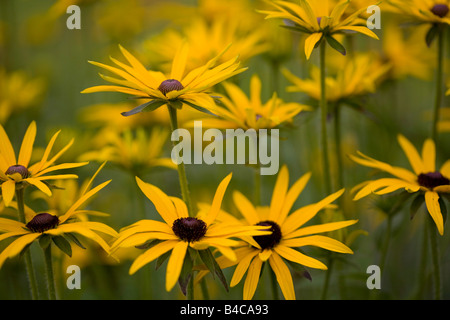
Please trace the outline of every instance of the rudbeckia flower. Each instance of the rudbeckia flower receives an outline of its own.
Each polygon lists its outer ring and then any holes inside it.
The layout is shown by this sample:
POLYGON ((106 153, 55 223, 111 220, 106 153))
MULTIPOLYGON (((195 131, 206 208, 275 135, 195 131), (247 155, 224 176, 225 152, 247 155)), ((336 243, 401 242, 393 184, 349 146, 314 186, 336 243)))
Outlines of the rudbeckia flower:
POLYGON ((82 93, 102 92, 107 91, 124 93, 150 101, 122 114, 126 116, 134 115, 144 110, 151 111, 167 104, 176 108, 181 108, 185 104, 205 112, 212 112, 215 108, 215 102, 208 92, 216 84, 246 70, 246 68, 240 68, 236 57, 217 66, 218 61, 228 48, 223 51, 204 65, 187 72, 186 68, 189 52, 189 46, 186 41, 176 53, 173 60, 170 74, 165 75, 161 72, 147 70, 138 59, 121 46, 119 48, 129 64, 124 63, 112 58, 111 59, 119 68, 96 62, 91 63, 115 74, 121 78, 100 75, 103 79, 117 85, 104 85, 87 88, 82 93))
POLYGON ((354 200, 358 200, 373 193, 380 195, 388 194, 400 189, 403 189, 411 193, 421 193, 418 195, 423 196, 429 213, 435 223, 440 234, 443 235, 444 231, 444 221, 439 201, 441 193, 447 194, 450 193, 450 160, 446 161, 439 170, 436 170, 435 160, 436 156, 435 144, 432 139, 427 139, 424 143, 421 156, 411 142, 401 135, 398 135, 398 141, 406 156, 413 170, 413 172, 403 168, 392 166, 388 164, 371 158, 359 152, 357 156, 350 155, 352 160, 361 165, 386 172, 394 176, 394 178, 383 178, 365 182, 355 187, 355 191, 359 190, 355 195, 354 200))
POLYGON ((450 24, 450 17, 449 13, 450 1, 446 0, 387 0, 387 4, 391 5, 391 8, 393 12, 400 14, 405 18, 409 19, 415 22, 429 23, 434 24, 450 24))
POLYGON ((153 240, 157 240, 156 244, 152 246, 134 260, 128 273, 133 274, 145 265, 170 251, 171 251, 167 266, 166 279, 166 290, 170 291, 178 281, 188 249, 203 250, 214 247, 231 260, 236 260, 236 255, 231 248, 238 245, 239 241, 229 238, 270 233, 260 229, 268 229, 264 227, 245 227, 222 223, 217 223, 216 217, 219 212, 224 194, 231 178, 231 174, 222 180, 217 189, 209 211, 205 215, 194 217, 189 216, 186 204, 180 199, 176 197, 171 197, 155 186, 144 182, 136 176, 138 185, 147 198, 154 204, 156 209, 165 222, 153 220, 141 220, 121 230, 118 238, 112 247, 112 251, 122 247, 128 247, 139 246, 153 240))
POLYGON ((45 180, 67 179, 78 178, 73 174, 45 175, 51 172, 64 169, 68 169, 82 166, 87 164, 87 162, 79 163, 67 163, 55 165, 55 163, 62 154, 72 145, 73 141, 71 141, 55 155, 50 158, 50 154, 56 139, 60 131, 55 133, 48 144, 40 161, 29 166, 36 134, 36 123, 33 121, 29 126, 23 139, 17 159, 12 145, 3 127, 0 124, 0 180, 4 204, 8 207, 14 196, 15 190, 29 185, 33 185, 46 194, 50 196, 52 193, 45 180))
POLYGON ((220 218, 224 221, 232 221, 243 226, 265 226, 270 227, 271 234, 244 238, 251 245, 241 247, 235 250, 238 260, 232 261, 226 257, 217 258, 219 265, 224 268, 237 265, 230 283, 231 287, 237 285, 247 272, 243 290, 243 298, 247 300, 252 299, 258 284, 263 264, 267 262, 275 274, 277 281, 286 300, 295 300, 294 283, 286 260, 307 267, 325 270, 328 268, 322 262, 303 253, 298 249, 307 246, 313 246, 336 252, 352 254, 352 250, 342 243, 332 238, 318 234, 336 230, 355 224, 357 220, 340 221, 306 226, 305 224, 315 217, 319 211, 327 207, 344 193, 344 188, 318 202, 300 208, 290 213, 295 202, 305 187, 310 178, 310 173, 305 174, 289 188, 289 173, 287 167, 283 166, 278 176, 272 195, 270 207, 255 207, 244 195, 237 191, 233 193, 234 203, 245 220, 239 220, 233 216, 223 212, 220 218))
POLYGON ((108 244, 102 236, 97 233, 99 232, 110 237, 116 238, 118 235, 116 231, 110 227, 100 222, 84 221, 78 221, 77 216, 79 213, 85 214, 89 210, 79 209, 86 201, 106 186, 110 180, 101 184, 90 190, 86 189, 84 193, 77 199, 67 211, 59 216, 46 212, 34 214, 29 221, 25 223, 5 218, 0 218, 0 241, 13 238, 13 240, 0 254, 0 269, 6 259, 15 257, 28 247, 34 241, 39 240, 42 246, 45 240, 48 246, 50 244, 50 240, 65 253, 71 255, 71 241, 80 246, 83 246, 76 236, 77 234, 94 241, 108 253, 110 248, 108 244))
POLYGON ((261 100, 261 92, 262 86, 260 78, 256 75, 251 78, 250 87, 250 94, 248 97, 241 88, 233 83, 225 82, 223 84, 227 94, 220 99, 221 103, 224 107, 218 107, 215 113, 219 118, 213 118, 213 117, 202 119, 202 125, 206 127, 227 129, 226 128, 260 129, 265 128, 267 129, 275 127, 285 122, 291 122, 296 115, 303 111, 312 110, 312 108, 302 104, 285 102, 274 93, 270 99, 264 103, 261 100))
POLYGON ((345 49, 332 35, 343 33, 350 31, 361 33, 378 40, 378 36, 374 32, 367 28, 365 20, 360 18, 361 14, 366 11, 366 7, 361 9, 348 16, 343 15, 349 5, 349 0, 343 0, 336 4, 329 0, 298 0, 299 4, 286 1, 275 1, 268 3, 277 9, 273 11, 267 10, 262 10, 261 13, 267 14, 266 19, 275 18, 284 19, 288 20, 291 24, 284 26, 290 29, 304 33, 309 34, 305 41, 305 53, 308 60, 314 48, 324 39, 335 49, 343 54, 347 53, 345 49))

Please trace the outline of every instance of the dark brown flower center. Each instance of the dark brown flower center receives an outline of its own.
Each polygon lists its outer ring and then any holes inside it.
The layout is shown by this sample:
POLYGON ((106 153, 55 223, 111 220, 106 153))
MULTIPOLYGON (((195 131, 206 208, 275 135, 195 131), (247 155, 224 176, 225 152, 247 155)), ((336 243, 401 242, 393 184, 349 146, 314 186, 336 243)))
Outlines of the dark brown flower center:
POLYGON ((448 13, 449 12, 449 8, 447 5, 443 4, 435 4, 431 10, 432 13, 441 18, 445 17, 448 13))
POLYGON ((179 91, 185 88, 184 87, 178 80, 173 79, 170 79, 163 81, 158 88, 158 90, 160 90, 165 96, 168 92, 175 91, 179 91))
POLYGON ((191 217, 186 218, 181 218, 177 219, 173 222, 172 229, 176 236, 177 236, 182 240, 189 242, 199 241, 206 233, 207 229, 207 226, 205 222, 199 219, 191 217))
POLYGON ((19 173, 22 177, 24 179, 28 178, 31 175, 27 168, 21 165, 13 165, 6 170, 5 174, 7 175, 11 175, 15 173, 19 173))
POLYGON ((253 237, 256 242, 260 245, 263 250, 267 248, 272 248, 278 244, 281 240, 282 237, 281 230, 278 224, 272 221, 268 220, 267 221, 263 221, 256 224, 258 226, 270 226, 270 228, 266 231, 271 231, 272 233, 268 235, 254 236, 253 237))
POLYGON ((52 215, 48 213, 41 213, 34 216, 32 220, 26 224, 26 227, 32 231, 33 232, 38 233, 36 232, 42 233, 45 231, 56 228, 59 224, 59 220, 57 216, 52 215))
POLYGON ((427 174, 421 173, 418 177, 418 181, 419 185, 427 188, 432 189, 438 186, 444 185, 448 185, 450 184, 450 180, 442 175, 440 172, 436 171, 436 172, 425 173, 427 174))

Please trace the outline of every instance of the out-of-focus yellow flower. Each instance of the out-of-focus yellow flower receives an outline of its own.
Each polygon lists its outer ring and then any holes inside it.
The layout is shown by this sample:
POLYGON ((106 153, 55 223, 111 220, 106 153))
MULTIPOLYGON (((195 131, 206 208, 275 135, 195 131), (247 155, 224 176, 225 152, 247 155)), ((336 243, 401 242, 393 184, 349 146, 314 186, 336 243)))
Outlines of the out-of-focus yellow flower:
POLYGON ((391 5, 392 11, 401 15, 405 19, 411 20, 415 22, 429 23, 432 24, 450 24, 450 17, 449 12, 450 0, 386 0, 387 4, 391 5))
POLYGON ((33 150, 33 146, 36 135, 36 123, 33 121, 29 126, 23 139, 18 157, 16 157, 13 147, 3 127, 0 124, 0 180, 4 204, 8 207, 14 196, 16 189, 24 188, 32 184, 50 197, 52 193, 46 181, 48 180, 71 179, 78 177, 72 174, 46 175, 54 171, 79 167, 88 163, 66 163, 55 165, 55 163, 61 156, 72 144, 73 140, 55 155, 50 158, 50 154, 56 139, 60 132, 55 133, 46 148, 40 161, 30 166, 29 165, 33 150))
MULTIPOLYGON (((381 62, 376 56, 369 54, 361 54, 353 55, 352 59, 344 59, 340 56, 335 56, 329 64, 331 76, 326 76, 326 99, 331 102, 335 102, 346 99, 374 92, 377 86, 389 70, 390 66, 381 62)), ((304 80, 299 78, 286 69, 282 70, 285 77, 293 84, 287 87, 287 91, 292 92, 304 92, 314 99, 320 101, 320 69, 316 66, 312 66, 309 79, 304 80)))
POLYGON ((22 71, 17 71, 10 73, 0 69, 0 124, 4 124, 13 113, 20 113, 31 107, 38 105, 42 98, 45 87, 45 83, 43 79, 39 78, 30 78, 22 71))
POLYGON ((136 58, 121 46, 119 46, 129 65, 112 58, 111 59, 119 68, 96 62, 91 63, 115 74, 122 79, 101 75, 103 79, 117 85, 104 85, 87 88, 81 93, 106 92, 120 92, 150 101, 122 114, 126 116, 133 115, 144 110, 151 111, 165 105, 176 108, 181 108, 185 104, 202 111, 210 112, 216 108, 215 102, 208 92, 213 86, 229 78, 246 70, 246 68, 239 68, 238 56, 218 65, 216 64, 229 47, 205 64, 188 72, 187 65, 190 51, 188 43, 185 42, 178 50, 172 62, 171 72, 167 74, 160 72, 147 70, 136 58))
POLYGON ((169 158, 162 158, 161 155, 165 144, 169 136, 169 130, 164 128, 153 127, 149 135, 141 126, 133 130, 125 130, 121 132, 109 129, 102 130, 94 139, 96 142, 96 149, 80 156, 80 161, 97 161, 102 162, 106 161, 114 164, 132 173, 140 173, 151 168, 160 166, 169 168, 176 169, 176 164, 169 158))
POLYGON ((225 129, 230 128, 256 129, 271 128, 278 126, 285 122, 291 122, 296 115, 303 111, 312 110, 312 108, 302 104, 291 102, 285 102, 274 93, 270 99, 266 102, 262 104, 261 97, 262 85, 259 77, 255 74, 251 79, 249 96, 247 96, 241 88, 235 84, 226 82, 223 84, 227 94, 228 95, 221 98, 222 108, 217 108, 215 113, 219 118, 216 117, 202 118, 202 127, 221 128, 225 129))
POLYGON ((382 53, 383 51, 383 57, 391 66, 389 73, 390 77, 396 79, 400 79, 408 76, 412 76, 420 79, 427 80, 432 76, 433 67, 435 64, 436 51, 428 49, 424 40, 426 35, 427 30, 427 26, 417 26, 409 35, 405 35, 405 28, 399 28, 397 24, 392 22, 384 24, 383 29, 384 31, 382 40, 383 42, 382 53))
POLYGON ((444 132, 450 132, 450 108, 446 107, 448 108, 443 108, 440 110, 441 120, 440 120, 438 125, 439 131, 444 132))
POLYGON ((202 18, 195 19, 189 25, 184 27, 180 33, 173 28, 167 29, 156 37, 152 37, 143 44, 144 48, 149 52, 150 59, 149 64, 157 66, 165 72, 169 72, 173 58, 185 41, 189 44, 190 52, 189 58, 186 63, 186 68, 191 69, 204 64, 221 53, 226 46, 232 44, 228 50, 221 56, 217 63, 223 63, 239 55, 240 61, 244 62, 252 57, 268 50, 270 46, 264 40, 266 32, 264 28, 254 28, 250 31, 241 29, 242 20, 236 18, 231 20, 225 19, 223 17, 215 20, 210 23, 202 18))
POLYGON ((267 14, 266 19, 274 18, 283 19, 287 19, 292 25, 286 25, 286 27, 310 35, 306 38, 304 49, 307 59, 309 59, 312 52, 322 40, 326 40, 333 48, 344 54, 346 49, 333 37, 333 35, 350 31, 361 33, 378 40, 378 36, 366 26, 366 21, 358 17, 368 8, 363 8, 346 17, 344 15, 349 5, 349 0, 343 0, 337 3, 331 0, 299 0, 299 4, 286 1, 269 2, 276 10, 272 11, 268 10, 262 10, 261 13, 267 14))
POLYGON ((381 178, 373 181, 369 181, 362 183, 354 188, 357 192, 353 200, 358 200, 373 193, 379 195, 388 194, 400 189, 403 189, 410 193, 418 193, 423 196, 429 213, 436 225, 439 233, 443 236, 444 230, 444 223, 443 214, 439 202, 439 194, 442 193, 446 194, 450 193, 450 160, 446 161, 439 170, 436 170, 436 153, 435 144, 432 139, 427 139, 423 146, 421 156, 417 151, 413 144, 403 136, 399 134, 398 141, 408 159, 413 170, 413 172, 400 167, 395 167, 388 164, 371 158, 359 152, 357 156, 350 155, 352 160, 361 165, 379 170, 390 174, 396 178, 381 178))

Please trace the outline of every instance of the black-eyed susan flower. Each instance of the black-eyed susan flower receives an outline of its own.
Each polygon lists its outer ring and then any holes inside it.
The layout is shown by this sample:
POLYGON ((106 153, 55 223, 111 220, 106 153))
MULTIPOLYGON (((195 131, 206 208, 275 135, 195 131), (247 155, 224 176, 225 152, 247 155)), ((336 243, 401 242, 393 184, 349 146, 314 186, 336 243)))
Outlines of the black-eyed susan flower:
POLYGON ((36 124, 33 120, 29 126, 23 139, 19 153, 17 158, 10 140, 3 127, 0 124, 0 180, 4 204, 8 206, 11 202, 17 189, 21 189, 29 185, 33 185, 46 194, 51 196, 51 190, 46 181, 49 180, 78 178, 73 174, 46 175, 54 171, 79 167, 87 164, 86 162, 82 163, 66 163, 55 165, 55 163, 58 159, 72 144, 73 140, 57 153, 50 157, 55 141, 59 134, 60 130, 54 134, 46 148, 40 161, 30 165, 30 160, 32 155, 34 142, 36 135, 36 124))
POLYGON ((105 239, 105 234, 110 239, 119 236, 115 230, 103 223, 90 221, 80 221, 76 218, 78 214, 85 214, 89 211, 80 207, 88 200, 107 185, 109 184, 110 180, 91 189, 87 189, 81 195, 70 207, 65 213, 59 212, 56 214, 45 212, 38 213, 33 215, 30 220, 23 222, 5 218, 0 218, 0 242, 10 238, 14 241, 8 244, 0 254, 0 269, 7 258, 12 258, 18 255, 34 241, 39 240, 40 244, 50 245, 51 241, 66 254, 71 255, 70 243, 72 241, 76 244, 82 246, 76 235, 79 235, 95 242, 109 254, 110 247, 105 239))
POLYGON ((233 216, 223 212, 219 219, 239 223, 244 226, 265 226, 270 228, 271 234, 243 238, 250 244, 236 249, 237 260, 232 261, 225 257, 218 258, 219 265, 224 268, 237 265, 229 286, 236 286, 247 272, 243 290, 243 298, 247 300, 253 297, 259 281, 263 264, 267 262, 275 274, 278 283, 285 298, 289 300, 295 299, 294 283, 286 260, 307 267, 326 270, 327 266, 320 261, 301 252, 301 247, 313 246, 336 252, 352 254, 352 250, 342 243, 330 237, 318 234, 340 229, 355 224, 357 220, 340 221, 314 225, 305 225, 316 216, 318 212, 327 207, 344 193, 344 188, 318 202, 302 207, 291 212, 292 207, 305 187, 312 174, 306 173, 289 188, 289 175, 287 167, 283 166, 279 173, 272 195, 270 206, 256 207, 242 194, 237 191, 233 193, 234 203, 245 220, 239 220, 233 216))
POLYGON ((411 142, 402 135, 398 135, 398 141, 406 156, 413 170, 413 171, 391 165, 371 158, 359 152, 356 156, 350 155, 352 160, 361 165, 383 171, 392 175, 394 178, 382 178, 375 180, 365 182, 355 187, 356 194, 353 200, 358 200, 373 193, 379 195, 388 194, 398 190, 403 189, 410 193, 418 193, 424 200, 429 213, 435 223, 440 234, 443 235, 444 231, 444 221, 440 203, 440 194, 446 194, 450 193, 450 160, 446 161, 438 171, 436 168, 436 155, 435 144, 431 139, 427 139, 424 143, 421 156, 411 142))
POLYGON ((217 107, 215 114, 219 117, 211 117, 202 119, 202 124, 205 127, 220 128, 227 129, 225 128, 262 129, 268 129, 276 127, 286 122, 292 122, 293 118, 301 112, 313 109, 307 105, 291 102, 285 102, 274 93, 267 102, 263 103, 261 99, 262 85, 260 78, 256 75, 251 77, 250 88, 250 94, 247 96, 243 90, 238 86, 229 82, 224 82, 223 85, 227 94, 220 99, 222 107, 217 107))
POLYGON ((410 20, 416 22, 436 24, 450 24, 450 17, 449 13, 450 3, 448 0, 389 0, 385 1, 391 6, 392 11, 396 13, 401 14, 404 19, 410 20))
POLYGON ((350 2, 349 0, 343 0, 336 3, 329 0, 299 0, 294 3, 286 1, 274 1, 269 2, 276 10, 263 10, 259 12, 266 14, 266 19, 276 18, 279 19, 286 19, 290 23, 286 27, 309 35, 305 41, 304 49, 307 59, 309 59, 314 48, 324 39, 335 49, 343 54, 347 53, 345 49, 333 36, 337 34, 351 32, 356 32, 364 34, 374 39, 378 39, 377 35, 367 27, 365 20, 360 18, 360 15, 368 9, 362 8, 349 15, 344 15, 350 2))
POLYGON ((189 216, 186 204, 180 198, 167 196, 162 190, 155 186, 147 183, 136 177, 138 185, 147 198, 152 202, 164 221, 148 220, 142 220, 122 229, 117 240, 112 246, 112 250, 122 247, 131 247, 141 245, 153 240, 157 240, 156 244, 152 246, 134 260, 128 273, 133 274, 145 265, 170 251, 171 251, 167 266, 166 279, 166 290, 170 291, 178 281, 189 248, 200 251, 205 250, 211 247, 215 248, 231 260, 236 260, 236 256, 232 248, 239 245, 239 241, 230 238, 270 233, 259 229, 268 229, 263 227, 246 227, 238 226, 227 223, 220 223, 216 221, 216 217, 219 212, 224 195, 231 178, 231 174, 222 180, 216 191, 210 209, 205 215, 194 217, 189 216))
POLYGON ((124 93, 150 101, 122 114, 126 116, 138 113, 144 110, 149 111, 168 104, 173 107, 180 108, 185 104, 200 110, 210 112, 215 109, 214 99, 210 96, 209 91, 216 84, 246 70, 246 68, 239 68, 238 56, 218 65, 218 60, 225 53, 226 49, 203 65, 187 72, 186 67, 189 54, 189 45, 185 41, 176 53, 172 63, 171 73, 167 74, 157 71, 147 70, 138 59, 121 46, 119 46, 129 65, 112 58, 111 59, 119 68, 101 63, 91 61, 91 63, 113 73, 121 78, 100 75, 103 79, 116 85, 104 85, 91 87, 82 91, 83 93, 102 92, 107 91, 124 93))

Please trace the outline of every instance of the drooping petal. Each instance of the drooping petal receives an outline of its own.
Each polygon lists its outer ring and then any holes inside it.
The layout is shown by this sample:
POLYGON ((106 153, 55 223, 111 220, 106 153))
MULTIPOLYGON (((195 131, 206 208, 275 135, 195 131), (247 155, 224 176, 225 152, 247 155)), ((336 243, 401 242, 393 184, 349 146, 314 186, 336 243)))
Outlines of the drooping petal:
POLYGON ((313 235, 315 236, 301 237, 303 238, 286 239, 281 242, 281 246, 282 245, 289 247, 315 246, 328 250, 341 253, 347 253, 352 255, 353 251, 345 245, 339 241, 329 237, 318 235, 313 235))
POLYGON ((244 284, 243 293, 243 299, 246 300, 251 300, 253 297, 257 287, 260 277, 262 262, 259 258, 255 258, 251 263, 248 269, 247 276, 244 284))
POLYGON ((427 209, 436 225, 439 233, 442 236, 444 232, 444 227, 443 216, 440 207, 439 201, 439 197, 438 193, 432 191, 428 191, 426 192, 425 193, 425 201, 427 209))
POLYGON ((295 292, 292 277, 289 269, 277 253, 273 253, 269 259, 269 263, 276 276, 277 281, 286 300, 295 300, 295 292))
POLYGON ((177 282, 180 275, 186 253, 187 252, 188 242, 180 241, 174 247, 171 254, 167 265, 166 276, 166 291, 170 291, 177 282))
POLYGON ((15 192, 15 182, 12 180, 8 180, 4 182, 1 185, 3 200, 4 203, 6 207, 10 206, 10 204, 14 196, 15 192))
POLYGON ((305 53, 308 61, 316 45, 322 38, 323 34, 321 33, 314 33, 310 35, 309 35, 307 39, 305 41, 305 53))
POLYGON ((4 263, 7 258, 11 258, 17 255, 28 245, 38 238, 42 234, 38 233, 31 233, 19 237, 19 238, 15 240, 4 249, 0 255, 0 268, 2 267, 4 263))
POLYGON ((313 268, 326 270, 328 268, 323 263, 316 259, 310 257, 300 252, 288 247, 281 245, 279 245, 274 248, 275 252, 279 254, 282 257, 290 261, 309 267, 313 268))
POLYGON ((178 240, 176 241, 169 240, 158 244, 152 247, 145 252, 138 256, 130 267, 129 274, 132 275, 145 265, 149 263, 163 254, 174 248, 179 242, 178 240))
POLYGON ((341 229, 354 224, 358 222, 358 220, 346 220, 348 221, 343 221, 333 222, 315 225, 305 227, 294 231, 290 233, 285 235, 283 238, 285 239, 289 239, 299 237, 301 236, 314 234, 328 232, 336 230, 341 229))
POLYGON ((240 259, 234 271, 232 278, 230 282, 230 287, 233 287, 239 283, 246 272, 252 260, 259 252, 259 250, 252 249, 251 251, 249 248, 249 252, 246 252, 246 255, 240 259))

